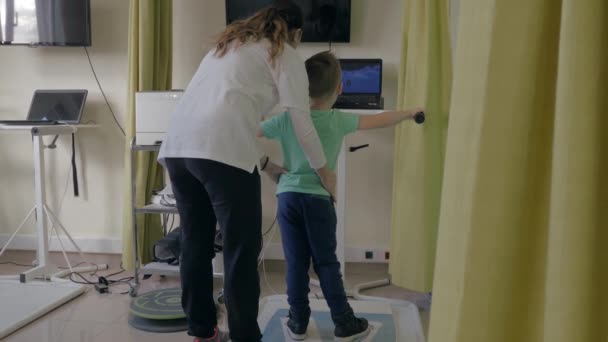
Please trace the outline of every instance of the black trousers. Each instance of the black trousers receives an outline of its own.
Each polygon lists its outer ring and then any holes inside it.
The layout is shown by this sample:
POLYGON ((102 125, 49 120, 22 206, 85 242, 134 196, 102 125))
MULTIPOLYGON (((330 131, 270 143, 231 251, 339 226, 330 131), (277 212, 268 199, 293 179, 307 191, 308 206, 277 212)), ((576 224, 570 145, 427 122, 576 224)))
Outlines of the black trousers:
POLYGON ((204 338, 212 335, 217 322, 217 317, 213 294, 213 279, 212 260, 214 256, 214 243, 217 221, 221 227, 224 247, 224 296, 228 314, 228 322, 232 341, 261 341, 261 333, 257 323, 259 304, 260 286, 257 262, 262 247, 261 222, 262 218, 260 177, 258 172, 251 173, 225 164, 209 160, 176 158, 165 160, 170 177, 180 216, 182 232, 182 251, 180 270, 183 293, 182 298, 182 305, 187 317, 190 335, 204 338))

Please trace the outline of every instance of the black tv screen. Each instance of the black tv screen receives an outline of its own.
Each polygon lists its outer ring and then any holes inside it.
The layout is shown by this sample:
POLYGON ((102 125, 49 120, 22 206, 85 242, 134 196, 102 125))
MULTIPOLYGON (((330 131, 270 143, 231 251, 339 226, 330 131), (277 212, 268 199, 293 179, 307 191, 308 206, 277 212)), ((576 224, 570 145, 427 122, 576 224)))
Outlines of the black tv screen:
POLYGON ((54 46, 91 46, 90 0, 0 0, 0 43, 6 45, 31 45, 54 46))
MULTIPOLYGON (((303 37, 302 42, 350 42, 351 0, 293 0, 302 9, 304 17, 303 37)), ((271 4, 273 0, 226 0, 226 20, 228 25, 236 20, 242 19, 271 4)))

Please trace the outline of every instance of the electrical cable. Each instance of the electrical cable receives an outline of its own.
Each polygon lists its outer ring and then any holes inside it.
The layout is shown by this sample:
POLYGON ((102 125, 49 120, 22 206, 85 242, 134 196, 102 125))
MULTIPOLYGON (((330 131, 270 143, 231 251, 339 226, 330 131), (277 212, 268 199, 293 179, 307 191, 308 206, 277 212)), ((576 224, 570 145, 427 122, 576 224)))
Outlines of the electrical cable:
POLYGON ((101 85, 94 67, 87 47, 84 47, 85 52, 87 56, 91 70, 95 79, 99 89, 103 97, 108 108, 111 113, 115 123, 120 130, 123 136, 126 136, 125 130, 123 128, 120 124, 115 114, 101 85))
POLYGON ((91 281, 87 279, 79 273, 73 272, 75 273, 70 273, 68 276, 69 280, 74 283, 84 285, 95 285, 96 283, 91 281), (78 281, 72 278, 73 275, 76 275, 80 277, 84 281, 78 281))
POLYGON ((169 219, 169 215, 165 214, 161 214, 161 219, 162 221, 161 226, 162 224, 164 234, 166 234, 168 233, 167 228, 167 224, 169 219))
POLYGON ((59 204, 57 208, 56 214, 58 218, 60 217, 63 204, 67 194, 69 188, 69 184, 71 172, 71 169, 68 167, 64 189, 64 191, 60 200, 59 204))
POLYGON ((267 230, 267 231, 263 233, 262 237, 265 237, 272 229, 275 225, 277 221, 277 216, 275 216, 275 218, 271 225, 267 230))
POLYGON ((175 215, 171 215, 171 224, 169 230, 169 232, 173 231, 175 223, 175 215))
MULTIPOLYGON (((97 272, 99 269, 99 265, 88 262, 82 261, 84 262, 80 262, 75 265, 72 266, 72 268, 74 268, 84 264, 88 264, 92 266, 94 266, 98 269, 94 272, 97 272)), ((60 269, 66 270, 64 269, 69 269, 69 267, 61 266, 57 267, 60 269)), ((94 274, 93 272, 92 274, 94 274)))
POLYGON ((164 206, 171 207, 177 207, 177 205, 178 204, 169 202, 166 198, 167 197, 171 198, 173 196, 163 194, 162 196, 161 194, 160 204, 164 206))
MULTIPOLYGON (((21 267, 32 267, 35 265, 29 264, 23 264, 10 261, 6 262, 0 262, 0 265, 11 265, 21 267)), ((77 267, 84 264, 88 264, 94 266, 96 266, 97 270, 96 272, 100 269, 98 265, 87 262, 81 262, 77 264, 72 266, 72 268, 77 267)), ((69 269, 69 267, 63 266, 59 266, 56 268, 63 270, 69 269)), ((92 275, 96 273, 92 273, 91 273, 92 275)))
MULTIPOLYGON (((265 248, 264 248, 261 256, 261 260, 263 271, 263 275, 265 283, 273 294, 278 294, 278 292, 272 288, 269 281, 268 281, 266 268, 265 265, 265 253, 277 230, 274 230, 273 233, 267 243, 265 248)), ((274 222, 271 227, 271 229, 274 225, 274 222)), ((259 263, 258 266, 259 268, 259 263)))
MULTIPOLYGON (((262 265, 263 270, 263 274, 265 282, 269 289, 275 294, 277 294, 277 293, 271 286, 267 278, 267 274, 265 264, 265 253, 276 233, 276 230, 274 230, 273 233, 266 243, 263 247, 258 261, 258 267, 262 265)), ((275 225, 277 221, 277 217, 275 214, 275 220, 274 218, 273 222, 265 233, 263 233, 262 238, 263 238, 272 230, 275 225)))
POLYGON ((262 264, 263 270, 263 274, 265 282, 267 286, 274 295, 278 294, 278 292, 271 286, 269 281, 267 277, 267 273, 265 265, 265 259, 262 264))
MULTIPOLYGON (((263 244, 262 249, 262 250, 259 257, 258 263, 258 267, 261 265, 265 255, 265 253, 276 232, 276 230, 275 230, 271 237, 267 241, 265 247, 263 244)), ((275 225, 277 220, 277 216, 275 214, 275 219, 271 225, 265 233, 263 233, 262 238, 263 238, 272 230, 275 225)))
MULTIPOLYGON (((134 278, 133 276, 120 278, 121 279, 107 279, 110 277, 118 275, 124 272, 126 272, 121 261, 120 270, 114 273, 109 274, 105 276, 101 276, 97 275, 97 272, 99 270, 97 264, 97 270, 90 276, 97 276, 98 280, 97 282, 92 281, 84 277, 82 273, 76 272, 71 272, 68 276, 69 280, 77 284, 86 285, 94 285, 100 283, 100 279, 104 279, 105 282, 107 282, 108 287, 119 284, 124 284, 128 285, 131 290, 134 286, 130 283, 134 278), (81 280, 74 279, 74 276, 78 276, 81 280)), ((129 290, 125 292, 120 292, 120 294, 129 294, 129 290)))
POLYGON ((14 262, 9 261, 7 262, 0 262, 0 265, 11 265, 21 267, 32 267, 33 265, 22 264, 14 262))
POLYGON ((125 272, 125 269, 123 268, 123 264, 121 261, 119 268, 120 266, 120 271, 110 274, 106 275, 105 278, 107 278, 115 276, 121 274, 125 272))

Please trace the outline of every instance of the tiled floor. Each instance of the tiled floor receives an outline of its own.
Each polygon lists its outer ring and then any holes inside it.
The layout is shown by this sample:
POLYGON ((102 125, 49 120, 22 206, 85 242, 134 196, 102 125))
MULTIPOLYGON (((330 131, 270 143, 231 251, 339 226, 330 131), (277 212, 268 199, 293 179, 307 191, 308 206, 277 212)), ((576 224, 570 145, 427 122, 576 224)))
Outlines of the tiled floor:
MULTIPOLYGON (((131 297, 119 293, 128 289, 122 285, 116 285, 111 295, 100 295, 91 288, 83 295, 51 312, 2 340, 8 342, 128 342, 193 341, 185 333, 167 334, 156 334, 141 332, 130 327, 127 322, 128 306, 131 297)), ((386 265, 348 264, 346 274, 347 284, 355 284, 382 278, 386 276, 387 269, 386 265)), ((262 276, 262 296, 285 293, 284 274, 284 264, 280 262, 267 262, 266 267, 266 279, 262 276)), ((29 264, 34 257, 34 253, 11 251, 0 257, 0 274, 13 274, 25 269, 25 267, 3 263, 10 262, 29 264)), ((367 291, 368 295, 407 300, 417 302, 422 298, 419 294, 392 286, 388 286, 383 288, 367 291)), ((176 287, 180 285, 177 279, 154 277, 143 282, 140 293, 159 288, 176 287)), ((94 255, 87 255, 87 261, 99 264, 105 263, 111 266, 110 270, 101 272, 99 274, 109 274, 118 270, 120 263, 120 256, 94 255)), ((428 330, 429 311, 422 311, 421 316, 425 331, 428 330)), ((51 257, 58 265, 64 265, 62 255, 53 253, 51 257)), ((79 256, 71 256, 76 264, 79 256)), ((313 293, 320 289, 312 289, 313 293)), ((124 273, 120 277, 129 275, 124 273)))

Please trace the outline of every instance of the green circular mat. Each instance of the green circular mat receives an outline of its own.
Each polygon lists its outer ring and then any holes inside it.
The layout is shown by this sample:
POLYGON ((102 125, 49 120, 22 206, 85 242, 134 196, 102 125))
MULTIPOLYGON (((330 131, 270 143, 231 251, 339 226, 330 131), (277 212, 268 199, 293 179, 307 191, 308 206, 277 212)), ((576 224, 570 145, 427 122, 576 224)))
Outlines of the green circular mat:
POLYGON ((181 305, 181 300, 182 290, 178 288, 172 289, 165 289, 149 292, 141 295, 131 301, 130 308, 130 312, 135 316, 142 318, 153 320, 170 320, 181 319, 186 317, 181 305))
POLYGON ((187 319, 165 320, 153 320, 137 317, 130 313, 128 316, 128 321, 131 326, 139 330, 156 333, 169 333, 185 331, 188 329, 187 319))

